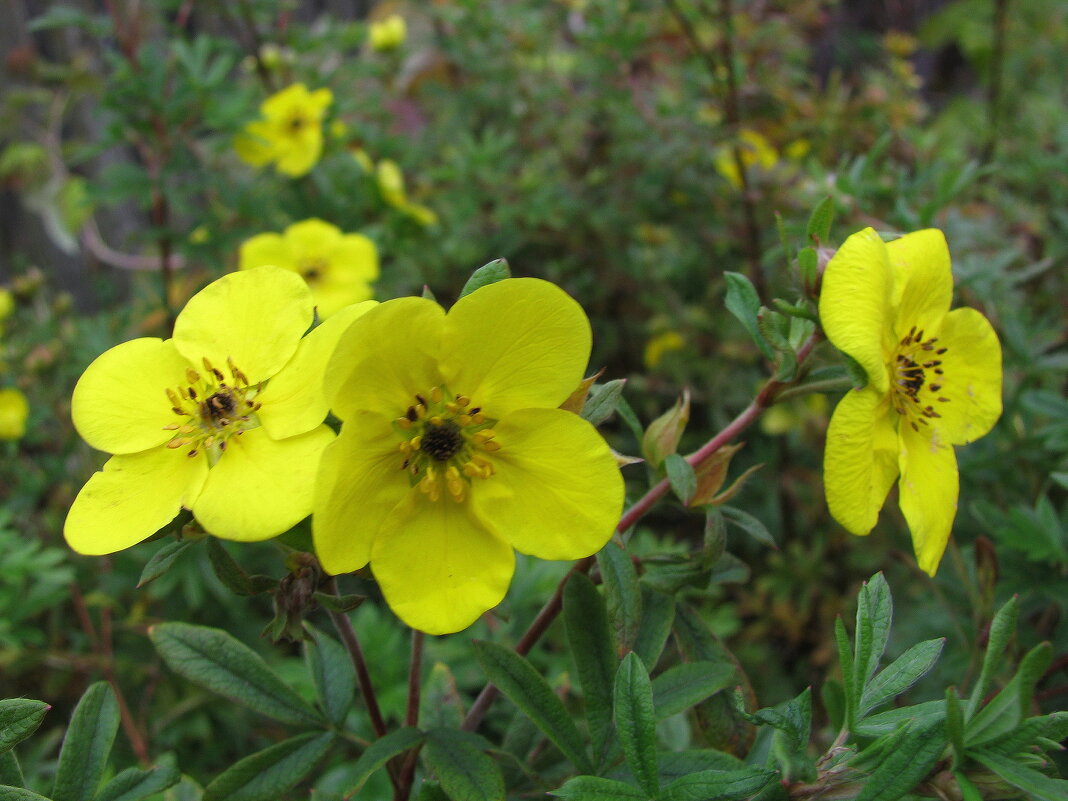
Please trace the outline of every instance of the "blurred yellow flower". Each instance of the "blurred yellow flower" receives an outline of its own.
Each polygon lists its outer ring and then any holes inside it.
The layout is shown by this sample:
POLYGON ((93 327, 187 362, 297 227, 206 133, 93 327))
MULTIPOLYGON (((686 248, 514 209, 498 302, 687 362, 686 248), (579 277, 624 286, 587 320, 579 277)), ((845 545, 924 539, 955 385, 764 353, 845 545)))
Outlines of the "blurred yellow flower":
POLYGON ((75 428, 92 447, 115 454, 81 489, 68 514, 63 532, 69 545, 79 553, 97 555, 118 551, 142 541, 171 521, 183 507, 189 508, 206 531, 228 540, 261 541, 286 531, 311 512, 314 485, 320 454, 335 435, 323 422, 329 408, 321 388, 324 368, 342 330, 375 303, 357 304, 304 336, 313 319, 313 297, 297 274, 272 266, 223 276, 193 296, 176 319, 173 339, 138 338, 111 348, 92 362, 78 381, 71 401, 75 428))
POLYGON ((353 324, 340 340, 326 373, 326 393, 343 424, 337 440, 325 450, 317 488, 312 530, 316 551, 325 570, 335 575, 370 565, 389 605, 411 627, 435 634, 460 631, 504 598, 514 570, 513 549, 545 559, 572 560, 595 553, 609 540, 621 513, 624 486, 613 453, 594 427, 577 415, 559 408, 581 382, 591 347, 590 325, 580 306, 555 285, 534 278, 506 279, 479 289, 458 301, 448 312, 429 299, 410 297, 385 302, 353 324))
POLYGON ((294 177, 302 176, 309 172, 319 160, 323 145, 322 119, 333 98, 331 91, 325 88, 309 92, 303 83, 297 83, 267 98, 260 106, 262 119, 249 123, 241 134, 234 138, 234 146, 239 157, 252 166, 263 166, 273 162, 278 172, 294 177))
POLYGON ((988 320, 973 308, 950 309, 953 286, 948 248, 941 230, 927 229, 884 243, 870 227, 849 237, 826 267, 819 304, 821 322, 829 340, 863 367, 869 380, 864 389, 849 391, 836 407, 828 428, 824 468, 827 500, 832 515, 853 534, 866 535, 873 529, 892 482, 899 478, 899 504, 910 529, 919 566, 933 577, 946 547, 957 507, 959 477, 953 445, 969 443, 988 432, 1001 414, 1001 348, 988 320))
POLYGON ((436 225, 438 220, 437 214, 425 206, 408 201, 405 189, 405 184, 403 174, 399 166, 392 160, 384 159, 379 161, 376 170, 376 178, 383 200, 388 204, 408 215, 420 224, 427 227, 436 225))
POLYGON ((25 396, 20 390, 13 388, 0 389, 0 440, 18 440, 24 436, 29 412, 29 405, 25 396))
POLYGON ((391 14, 383 19, 370 24, 369 37, 371 47, 375 50, 381 52, 393 50, 404 44, 407 36, 407 26, 404 18, 397 14, 391 14))
POLYGON ((255 236, 243 243, 240 249, 239 268, 243 270, 266 265, 271 265, 298 273, 305 279, 312 291, 319 316, 324 319, 350 304, 369 299, 373 295, 370 283, 377 279, 379 272, 378 251, 373 241, 360 233, 343 234, 338 227, 315 218, 289 225, 282 234, 266 233, 255 236))
POLYGON ((15 307, 14 297, 10 291, 4 288, 0 288, 0 323, 12 314, 15 307))
POLYGON ((361 148, 353 148, 351 151, 353 158, 363 171, 369 175, 375 175, 375 166, 374 162, 367 152, 361 148))
POLYGON ((679 332, 671 330, 661 333, 650 339, 647 343, 644 352, 644 364, 649 369, 655 369, 661 362, 666 353, 683 349, 685 345, 685 340, 679 332))
MULTIPOLYGON (((744 129, 739 132, 738 143, 742 162, 746 168, 755 166, 767 170, 775 166, 779 159, 779 153, 764 136, 755 130, 744 129)), ((735 158, 733 145, 725 145, 717 149, 714 161, 716 170, 737 189, 742 188, 742 181, 735 158)))

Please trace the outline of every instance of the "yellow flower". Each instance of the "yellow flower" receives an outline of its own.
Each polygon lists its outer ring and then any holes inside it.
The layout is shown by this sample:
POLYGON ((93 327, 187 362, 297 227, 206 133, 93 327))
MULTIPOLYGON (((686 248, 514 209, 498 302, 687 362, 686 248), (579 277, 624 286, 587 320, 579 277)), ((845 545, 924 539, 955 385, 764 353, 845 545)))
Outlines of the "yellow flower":
POLYGON ((681 350, 685 347, 685 340, 679 332, 670 330, 655 336, 648 341, 645 348, 643 360, 647 369, 655 369, 661 362, 664 356, 669 352, 681 350))
POLYGON ((14 312, 15 304, 14 299, 12 294, 8 289, 0 288, 0 323, 14 312))
POLYGON ((393 50, 403 45, 407 36, 407 26, 404 18, 397 14, 392 14, 379 21, 372 22, 370 26, 369 35, 370 44, 373 49, 380 52, 393 50))
POLYGON ((425 206, 407 201, 403 174, 398 165, 392 160, 384 159, 378 162, 376 170, 376 178, 383 200, 388 204, 410 216, 423 226, 427 227, 436 225, 438 220, 437 214, 425 206))
POLYGON ((79 433, 92 447, 115 454, 82 488, 67 517, 64 534, 72 549, 84 554, 104 554, 130 547, 162 528, 186 506, 207 531, 222 538, 245 541, 263 540, 284 532, 310 513, 319 456, 334 434, 323 422, 329 408, 320 388, 324 367, 338 338, 350 322, 375 304, 370 302, 351 307, 302 337, 314 318, 311 293, 298 275, 273 266, 224 276, 196 294, 177 317, 173 339, 137 338, 106 351, 87 368, 72 393, 72 418, 79 433))
MULTIPOLYGON (((775 166, 779 159, 779 153, 764 136, 755 130, 743 129, 739 135, 738 145, 743 163, 747 168, 755 166, 767 170, 775 166)), ((718 149, 714 161, 716 170, 736 188, 740 189, 742 185, 741 177, 735 160, 734 146, 726 145, 718 149)))
POLYGON ((899 478, 899 504, 910 529, 920 568, 934 576, 949 539, 957 505, 959 477, 953 446, 971 442, 988 432, 1001 414, 1001 348, 991 324, 973 308, 950 309, 953 288, 948 247, 941 231, 930 229, 912 233, 885 244, 870 227, 849 237, 826 267, 819 306, 822 325, 830 341, 862 366, 869 380, 865 388, 848 392, 835 410, 828 429, 825 462, 826 495, 831 513, 850 532, 864 536, 872 529, 892 483, 899 478))
POLYGON ((562 560, 584 557, 598 551, 610 537, 620 515, 624 487, 613 454, 594 427, 577 415, 558 408, 581 382, 591 347, 590 325, 581 308, 558 287, 538 279, 522 278, 490 284, 459 300, 447 313, 431 300, 413 297, 387 301, 359 320, 343 335, 327 370, 326 393, 343 424, 337 440, 325 450, 316 493, 313 538, 322 567, 334 575, 370 565, 390 607, 410 626, 434 634, 460 631, 503 599, 514 571, 514 549, 540 558, 562 560))
POLYGON ((343 234, 335 225, 313 218, 288 226, 282 234, 266 233, 255 236, 243 243, 240 249, 239 268, 243 270, 265 265, 271 265, 298 273, 305 279, 311 289, 320 317, 325 319, 350 304, 369 299, 373 293, 369 284, 379 276, 378 254, 374 241, 359 233, 343 234))
POLYGON ((20 390, 13 388, 0 389, 0 440, 18 440, 24 436, 29 412, 29 406, 26 397, 20 390))
POLYGON ((267 98, 261 105, 262 119, 249 123, 243 132, 235 138, 234 145, 239 157, 252 166, 263 166, 274 161, 276 171, 294 177, 299 177, 309 172, 319 160, 323 145, 322 119, 333 98, 331 90, 323 88, 309 93, 304 84, 297 83, 267 98))

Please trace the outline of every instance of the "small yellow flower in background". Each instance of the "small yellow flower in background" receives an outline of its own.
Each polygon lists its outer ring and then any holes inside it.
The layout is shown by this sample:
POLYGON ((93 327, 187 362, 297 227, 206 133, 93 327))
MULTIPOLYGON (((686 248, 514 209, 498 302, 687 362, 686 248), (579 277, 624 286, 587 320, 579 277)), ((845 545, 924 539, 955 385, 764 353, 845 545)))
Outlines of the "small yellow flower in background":
POLYGON ((295 272, 303 277, 311 289, 320 318, 325 319, 350 304, 369 299, 372 295, 371 283, 379 276, 378 250, 371 239, 359 233, 343 234, 338 227, 315 218, 288 226, 282 234, 272 233, 259 234, 243 243, 240 249, 239 268, 244 270, 266 265, 271 265, 295 272))
POLYGON ((399 166, 392 160, 384 159, 379 161, 376 170, 376 178, 380 192, 384 201, 389 205, 403 212, 425 227, 437 225, 438 218, 436 213, 425 206, 408 201, 405 189, 405 184, 403 174, 399 166))
POLYGON ((184 505, 207 531, 225 539, 256 542, 283 533, 311 512, 314 485, 320 454, 335 435, 323 422, 329 409, 321 387, 324 368, 341 332, 375 302, 354 305, 304 336, 313 319, 313 297, 301 277, 275 266, 225 275, 196 294, 177 317, 173 339, 138 338, 111 348, 90 364, 76 385, 72 399, 72 417, 79 434, 94 448, 115 454, 81 489, 68 514, 63 532, 70 546, 79 553, 95 555, 118 551, 140 542, 170 522, 184 505))
MULTIPOLYGON (((740 131, 738 144, 741 152, 741 160, 747 168, 756 166, 765 170, 773 168, 779 160, 779 154, 775 147, 759 132, 749 129, 744 129, 740 131)), ((717 150, 714 163, 716 170, 736 188, 742 188, 742 181, 735 159, 733 146, 725 145, 717 150)))
POLYGON ((0 389, 0 440, 18 440, 24 436, 29 412, 29 405, 25 396, 20 390, 13 388, 0 389))
POLYGON ((685 340, 679 332, 671 330, 661 333, 655 336, 648 341, 645 348, 643 357, 645 365, 648 369, 655 369, 661 362, 664 356, 670 352, 681 350, 685 347, 685 340))
POLYGON ((997 337, 988 320, 973 308, 950 309, 953 286, 948 248, 941 230, 930 229, 912 233, 885 244, 870 227, 849 237, 826 267, 819 304, 820 318, 829 340, 863 367, 869 380, 865 388, 848 392, 836 408, 828 428, 824 470, 827 500, 832 515, 849 531, 860 536, 871 532, 892 483, 899 478, 899 504, 910 529, 919 566, 933 577, 946 547, 957 507, 959 477, 953 446, 968 443, 988 433, 1001 414, 1001 348, 997 337))
POLYGON ((375 175, 375 165, 373 160, 365 150, 361 148, 354 148, 350 151, 353 158, 361 169, 367 174, 373 176, 375 175))
POLYGON ((447 312, 429 299, 410 297, 385 302, 353 324, 342 337, 327 371, 326 393, 343 424, 337 440, 325 450, 317 488, 312 534, 322 567, 334 574, 353 571, 369 563, 390 607, 409 626, 437 635, 462 630, 503 599, 514 571, 514 549, 544 559, 562 560, 586 557, 604 546, 619 520, 624 485, 612 452, 595 428, 576 414, 558 408, 581 383, 591 348, 590 324, 580 306, 555 285, 533 278, 501 280, 463 297, 447 312))
POLYGON ((239 157, 248 164, 259 167, 273 162, 278 172, 294 177, 302 176, 309 172, 319 160, 323 143, 322 120, 333 99, 331 91, 325 88, 309 92, 303 83, 297 83, 267 98, 260 106, 262 119, 248 124, 243 132, 235 138, 234 145, 239 157))
POLYGON ((391 51, 403 45, 407 36, 407 26, 404 18, 397 14, 391 14, 383 19, 370 24, 369 39, 372 49, 379 52, 391 51))
POLYGON ((0 288, 0 323, 11 315, 15 307, 15 302, 12 294, 8 289, 0 288))

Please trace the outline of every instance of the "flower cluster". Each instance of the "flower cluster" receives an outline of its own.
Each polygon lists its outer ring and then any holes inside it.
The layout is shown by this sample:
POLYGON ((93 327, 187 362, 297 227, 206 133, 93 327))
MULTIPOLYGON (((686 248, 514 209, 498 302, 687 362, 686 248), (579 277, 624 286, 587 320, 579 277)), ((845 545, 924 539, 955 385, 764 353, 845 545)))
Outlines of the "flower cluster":
POLYGON ((248 164, 258 167, 273 163, 277 171, 292 177, 299 177, 308 173, 320 159, 323 143, 322 119, 333 100, 332 91, 324 88, 309 92, 304 84, 297 83, 267 98, 260 106, 262 119, 249 123, 235 139, 234 146, 239 157, 248 164))

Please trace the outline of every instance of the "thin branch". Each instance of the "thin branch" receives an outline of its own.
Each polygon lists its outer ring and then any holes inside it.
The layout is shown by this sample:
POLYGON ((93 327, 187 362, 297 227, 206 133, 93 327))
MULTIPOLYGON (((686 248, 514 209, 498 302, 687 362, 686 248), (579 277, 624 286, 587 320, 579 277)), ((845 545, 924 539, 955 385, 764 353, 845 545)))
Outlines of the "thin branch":
MULTIPOLYGON (((91 217, 84 225, 81 232, 82 243, 97 260, 105 264, 122 269, 134 271, 154 271, 160 268, 159 258, 155 257, 135 255, 117 251, 107 245, 104 241, 95 220, 91 217)), ((180 269, 186 265, 180 255, 171 253, 168 262, 171 270, 180 269)))
MULTIPOLYGON (((405 725, 411 727, 417 727, 419 720, 420 694, 421 687, 424 638, 423 632, 412 629, 410 665, 408 685, 408 698, 405 725)), ((395 795, 396 801, 407 801, 413 784, 418 755, 418 748, 413 748, 405 754, 399 770, 399 780, 396 786, 395 795)))

